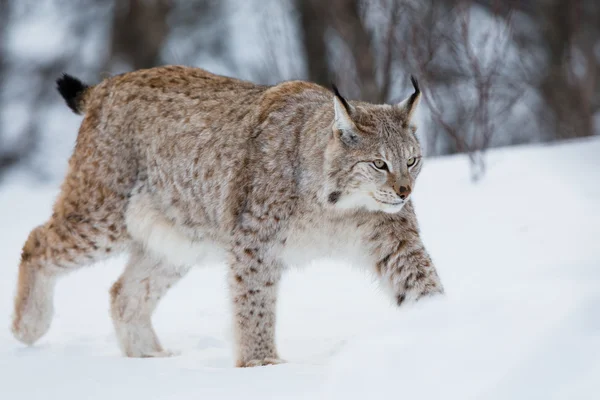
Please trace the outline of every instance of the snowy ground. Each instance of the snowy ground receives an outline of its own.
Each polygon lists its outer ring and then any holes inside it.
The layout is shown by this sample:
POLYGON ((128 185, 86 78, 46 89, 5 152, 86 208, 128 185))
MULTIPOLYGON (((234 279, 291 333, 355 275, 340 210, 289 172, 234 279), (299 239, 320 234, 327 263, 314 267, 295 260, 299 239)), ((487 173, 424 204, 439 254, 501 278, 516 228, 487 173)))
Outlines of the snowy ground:
POLYGON ((231 342, 223 265, 194 270, 162 303, 154 320, 165 347, 182 351, 182 355, 167 359, 128 359, 120 356, 108 314, 108 289, 123 267, 123 259, 85 269, 61 281, 57 289, 56 316, 51 330, 34 348, 27 348, 13 339, 8 330, 20 248, 30 229, 47 217, 57 188, 33 188, 11 183, 0 188, 0 319, 7 328, 0 330, 0 399, 9 399, 169 399, 292 399, 600 399, 600 164, 600 139, 556 146, 515 148, 490 152, 488 175, 477 185, 470 184, 464 156, 429 161, 421 174, 415 198, 425 242, 435 260, 448 296, 396 310, 366 273, 324 260, 305 269, 291 271, 284 280, 279 307, 278 340, 280 351, 289 364, 251 369, 232 369, 231 342))

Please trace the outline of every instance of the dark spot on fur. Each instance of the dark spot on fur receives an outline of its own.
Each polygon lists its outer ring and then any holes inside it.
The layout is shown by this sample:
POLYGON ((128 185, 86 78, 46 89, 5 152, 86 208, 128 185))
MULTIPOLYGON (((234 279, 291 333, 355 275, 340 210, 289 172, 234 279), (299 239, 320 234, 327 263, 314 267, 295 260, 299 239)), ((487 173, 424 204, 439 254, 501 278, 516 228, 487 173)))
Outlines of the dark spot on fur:
POLYGON ((21 255, 21 262, 26 262, 31 259, 32 255, 32 253, 24 249, 21 255))
POLYGON ((402 251, 406 245, 406 241, 404 240, 400 240, 398 243, 396 250, 396 253, 398 253, 402 251))
POLYGON ((274 283, 270 281, 269 281, 267 282, 266 282, 265 286, 270 287, 274 285, 274 283))
POLYGON ((117 281, 112 287, 110 291, 110 293, 112 297, 113 298, 117 297, 120 293, 122 288, 122 283, 119 281, 117 281))
POLYGON ((235 276, 236 282, 240 283, 243 282, 243 279, 241 275, 237 275, 235 276))
POLYGON ((401 306, 403 302, 404 302, 406 297, 405 294, 400 294, 402 295, 398 295, 397 300, 397 305, 400 306, 401 306))
POLYGON ((380 260, 378 264, 381 264, 382 266, 386 264, 389 260, 391 256, 391 253, 387 255, 382 259, 380 260))
POLYGON ((330 193, 328 197, 328 201, 333 204, 337 203, 339 199, 341 196, 341 192, 337 191, 333 191, 335 192, 330 193))

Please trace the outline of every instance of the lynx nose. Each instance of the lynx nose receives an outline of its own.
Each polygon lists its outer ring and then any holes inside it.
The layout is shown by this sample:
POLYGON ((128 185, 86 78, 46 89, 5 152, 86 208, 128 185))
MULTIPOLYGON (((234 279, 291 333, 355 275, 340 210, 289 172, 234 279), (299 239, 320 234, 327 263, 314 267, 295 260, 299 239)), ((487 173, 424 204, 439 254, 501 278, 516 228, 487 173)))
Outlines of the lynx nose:
POLYGON ((394 188, 398 196, 403 200, 404 200, 410 195, 411 191, 411 190, 410 186, 406 185, 407 186, 401 185, 395 185, 395 187, 394 188))

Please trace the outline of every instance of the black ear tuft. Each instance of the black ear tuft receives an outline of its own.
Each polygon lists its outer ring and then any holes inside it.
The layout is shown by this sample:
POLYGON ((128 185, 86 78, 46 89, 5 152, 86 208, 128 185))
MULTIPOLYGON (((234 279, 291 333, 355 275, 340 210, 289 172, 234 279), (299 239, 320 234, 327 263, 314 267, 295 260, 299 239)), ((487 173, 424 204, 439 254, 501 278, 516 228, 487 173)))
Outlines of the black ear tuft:
POLYGON ((57 85, 57 89, 71 110, 77 114, 81 114, 82 110, 81 97, 85 91, 89 87, 78 79, 65 73, 56 81, 57 85))
POLYGON ((333 82, 331 85, 334 93, 337 98, 341 101, 344 107, 350 116, 351 112, 351 109, 349 104, 344 97, 340 94, 338 89, 336 85, 333 82))
POLYGON ((411 82, 414 88, 414 92, 413 93, 409 98, 405 106, 408 113, 409 118, 413 112, 418 99, 420 98, 421 93, 420 88, 418 82, 415 77, 411 75, 411 82))
POLYGON ((420 88, 417 80, 412 74, 411 77, 411 82, 414 88, 415 92, 416 95, 420 94, 420 88))

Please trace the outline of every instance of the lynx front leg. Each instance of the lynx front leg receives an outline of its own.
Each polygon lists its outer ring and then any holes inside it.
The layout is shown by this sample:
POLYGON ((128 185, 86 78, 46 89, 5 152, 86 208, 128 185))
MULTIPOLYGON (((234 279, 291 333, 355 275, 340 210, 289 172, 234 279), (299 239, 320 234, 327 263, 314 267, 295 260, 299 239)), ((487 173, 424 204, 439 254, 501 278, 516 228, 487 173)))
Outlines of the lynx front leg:
POLYGON ((399 239, 394 245, 385 246, 377 255, 378 260, 375 265, 376 271, 385 286, 391 289, 395 302, 400 306, 406 301, 416 301, 423 297, 438 294, 443 294, 444 290, 436 270, 419 237, 399 239))
POLYGON ((275 330, 277 289, 281 274, 281 265, 276 261, 268 258, 257 249, 251 247, 233 252, 229 275, 230 294, 233 305, 235 338, 236 342, 236 367, 249 367, 282 363, 277 352, 275 342, 275 330))

